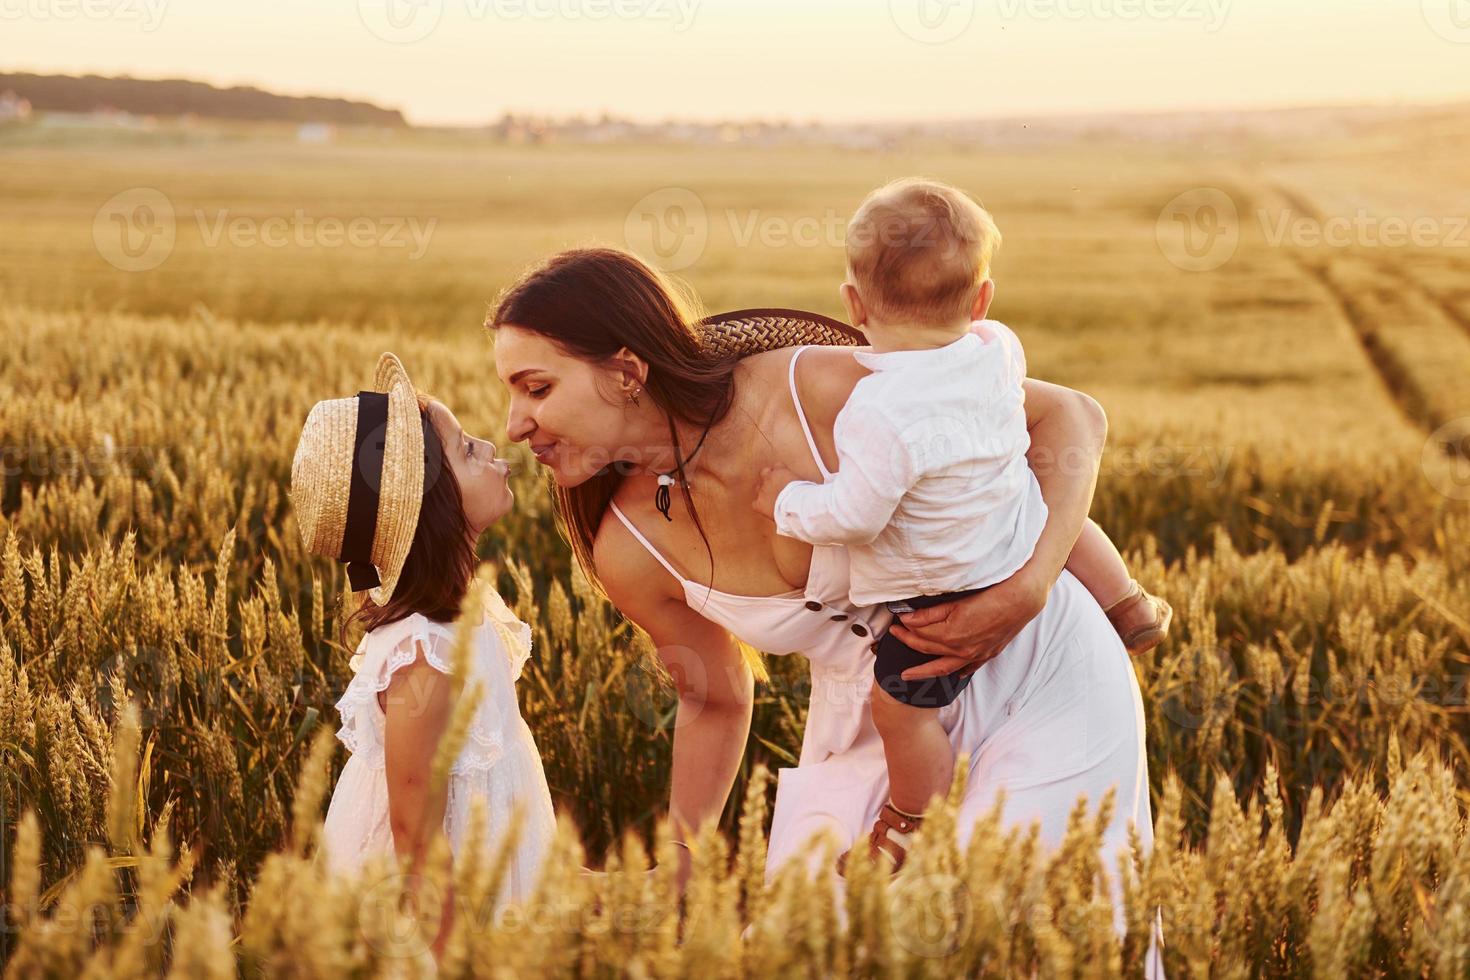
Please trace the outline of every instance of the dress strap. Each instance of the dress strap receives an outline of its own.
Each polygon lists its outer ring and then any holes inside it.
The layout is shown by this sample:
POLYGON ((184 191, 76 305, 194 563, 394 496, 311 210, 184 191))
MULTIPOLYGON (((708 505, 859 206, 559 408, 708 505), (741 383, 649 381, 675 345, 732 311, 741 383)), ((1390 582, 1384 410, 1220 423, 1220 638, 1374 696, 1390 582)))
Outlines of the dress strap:
POLYGON ((818 468, 825 478, 831 477, 831 472, 826 468, 816 444, 806 416, 802 407, 798 393, 796 382, 796 362, 799 357, 810 345, 806 345, 798 348, 790 359, 789 370, 789 381, 792 399, 795 410, 814 460, 818 468))
POLYGON ((671 575, 683 585, 686 581, 676 569, 653 545, 636 527, 618 506, 615 501, 609 501, 610 508, 630 532, 671 575))

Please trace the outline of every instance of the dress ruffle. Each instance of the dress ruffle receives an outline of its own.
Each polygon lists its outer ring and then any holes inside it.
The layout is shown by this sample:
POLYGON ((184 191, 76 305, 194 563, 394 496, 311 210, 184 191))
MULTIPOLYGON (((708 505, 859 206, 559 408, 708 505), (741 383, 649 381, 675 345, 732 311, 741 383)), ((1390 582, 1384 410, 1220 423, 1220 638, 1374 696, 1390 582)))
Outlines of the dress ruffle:
MULTIPOLYGON (((496 597, 486 601, 484 622, 474 625, 467 681, 485 687, 469 727, 469 736, 449 771, 442 828, 456 856, 478 835, 483 854, 495 855, 508 836, 512 814, 521 807, 526 815, 507 865, 495 908, 505 901, 525 902, 533 896, 543 859, 550 851, 555 833, 555 815, 535 739, 520 715, 514 682, 530 652, 530 631, 496 597), (482 804, 487 822, 477 826, 472 814, 482 804)), ((397 860, 383 752, 385 717, 377 703, 379 693, 389 688, 394 674, 422 656, 432 668, 450 673, 455 626, 415 615, 377 629, 365 636, 352 660, 354 674, 338 705, 342 723, 337 735, 351 753, 339 776, 323 827, 322 857, 335 873, 357 873, 369 859, 397 860)))
POLYGON ((532 650, 532 631, 528 624, 520 620, 508 606, 498 592, 488 590, 485 605, 488 619, 496 628, 502 639, 510 663, 512 679, 519 679, 522 669, 532 650))
MULTIPOLYGON (((365 635, 350 663, 355 674, 336 706, 342 721, 336 737, 354 754, 375 770, 384 767, 383 714, 376 696, 388 688, 395 673, 413 663, 421 655, 428 664, 445 675, 450 674, 455 627, 415 613, 396 622, 379 627, 365 635)), ((486 620, 477 626, 466 689, 477 680, 483 690, 468 729, 467 740, 450 768, 453 773, 488 770, 503 758, 506 738, 506 722, 494 696, 497 685, 514 685, 531 651, 531 628, 514 616, 499 595, 491 592, 486 604, 486 620)))

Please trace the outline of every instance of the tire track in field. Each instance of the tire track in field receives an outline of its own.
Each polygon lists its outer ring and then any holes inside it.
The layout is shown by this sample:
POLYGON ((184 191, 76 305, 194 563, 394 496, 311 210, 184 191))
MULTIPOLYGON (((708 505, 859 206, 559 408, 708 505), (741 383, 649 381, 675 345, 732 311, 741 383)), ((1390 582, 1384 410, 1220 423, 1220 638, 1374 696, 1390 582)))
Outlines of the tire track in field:
MULTIPOLYGON (((1378 377, 1390 399, 1410 423, 1428 435, 1440 426, 1430 401, 1410 370, 1382 340, 1375 325, 1351 294, 1333 279, 1330 272, 1330 255, 1318 264, 1308 261, 1299 249, 1288 249, 1288 257, 1306 277, 1317 283, 1350 329, 1374 374, 1378 377)), ((1313 219, 1321 226, 1327 218, 1310 200, 1284 185, 1272 181, 1268 188, 1286 202, 1290 208, 1313 219)), ((1395 266, 1395 273, 1402 275, 1395 266)))
POLYGON ((1295 253, 1292 259, 1300 271, 1319 285, 1347 324, 1374 373, 1378 377, 1390 399, 1409 422, 1427 434, 1436 430, 1441 423, 1417 380, 1395 352, 1382 341, 1377 329, 1357 305, 1351 295, 1333 280, 1326 265, 1314 265, 1295 253))
POLYGON ((1407 287, 1414 291, 1443 315, 1446 319, 1455 324, 1470 338, 1470 318, 1443 295, 1434 291, 1399 265, 1395 264, 1391 268, 1394 275, 1407 287))
MULTIPOLYGON (((1380 258, 1379 265, 1423 299, 1470 338, 1470 317, 1446 297, 1430 288, 1404 268, 1402 263, 1380 258)), ((1326 216, 1310 201, 1298 192, 1279 183, 1274 183, 1270 187, 1293 208, 1311 217, 1321 225, 1326 222, 1326 216)), ((1300 263, 1300 256, 1292 255, 1300 263)))
MULTIPOLYGON (((1457 307, 1449 298, 1431 288, 1407 270, 1401 262, 1380 258, 1378 264, 1439 312, 1448 321, 1454 324, 1470 339, 1470 316, 1457 307)), ((1271 184, 1273 190, 1294 209, 1308 215, 1320 224, 1326 223, 1327 216, 1309 200, 1299 193, 1279 183, 1271 184)))
MULTIPOLYGON (((1407 289, 1416 294, 1432 308, 1439 312, 1447 321, 1457 326, 1470 340, 1470 319, 1446 297, 1432 289, 1406 269, 1401 263, 1391 263, 1389 268, 1394 277, 1407 289)), ((1444 455, 1453 459, 1470 461, 1470 427, 1462 416, 1452 424, 1446 420, 1430 434, 1444 455)))

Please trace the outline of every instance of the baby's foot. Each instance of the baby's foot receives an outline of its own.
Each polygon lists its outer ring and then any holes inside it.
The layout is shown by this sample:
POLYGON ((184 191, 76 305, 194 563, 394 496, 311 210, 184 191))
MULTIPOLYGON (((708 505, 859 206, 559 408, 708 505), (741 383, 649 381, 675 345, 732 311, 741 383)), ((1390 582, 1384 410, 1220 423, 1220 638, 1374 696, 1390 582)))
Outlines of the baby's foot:
POLYGON ((1130 653, 1137 654, 1144 653, 1158 645, 1167 635, 1172 618, 1172 608, 1168 602, 1145 591, 1136 580, 1131 580, 1129 590, 1123 597, 1107 607, 1105 611, 1130 653))
MULTIPOLYGON (((879 817, 865 842, 868 860, 883 861, 887 866, 890 873, 895 873, 902 867, 914 835, 922 824, 924 818, 920 815, 910 814, 895 807, 890 800, 883 805, 879 817)), ((846 877, 847 866, 852 851, 847 851, 838 857, 837 869, 839 876, 846 877)), ((859 842, 858 847, 862 847, 864 842, 859 842)))

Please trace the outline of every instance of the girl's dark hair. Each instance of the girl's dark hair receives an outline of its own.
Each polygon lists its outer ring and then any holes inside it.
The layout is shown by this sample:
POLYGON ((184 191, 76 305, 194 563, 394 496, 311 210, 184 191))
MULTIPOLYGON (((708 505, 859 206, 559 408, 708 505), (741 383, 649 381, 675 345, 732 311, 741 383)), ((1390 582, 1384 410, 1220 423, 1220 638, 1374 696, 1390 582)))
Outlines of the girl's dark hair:
MULTIPOLYGON (((365 597, 361 605, 340 621, 339 640, 346 647, 349 628, 358 623, 366 631, 404 619, 415 612, 442 623, 455 621, 478 563, 464 509, 461 489, 440 445, 425 445, 426 481, 414 537, 392 597, 382 606, 365 597)), ((418 401, 426 439, 439 439, 437 429, 428 421, 429 397, 419 392, 418 401)))
MULTIPOLYGON (((485 324, 490 330, 509 324, 544 336, 567 354, 592 362, 602 362, 625 346, 650 366, 643 390, 668 417, 671 441, 680 459, 686 456, 674 423, 676 419, 701 427, 721 421, 733 403, 735 361, 710 359, 702 349, 697 328, 700 310, 693 296, 634 255, 616 248, 596 248, 564 250, 532 268, 503 293, 485 324)), ((593 559, 593 541, 603 516, 623 475, 616 462, 581 484, 572 488, 551 487, 560 525, 589 581, 601 590, 593 559)), ((680 486, 682 495, 713 563, 713 553, 687 487, 680 486)))

